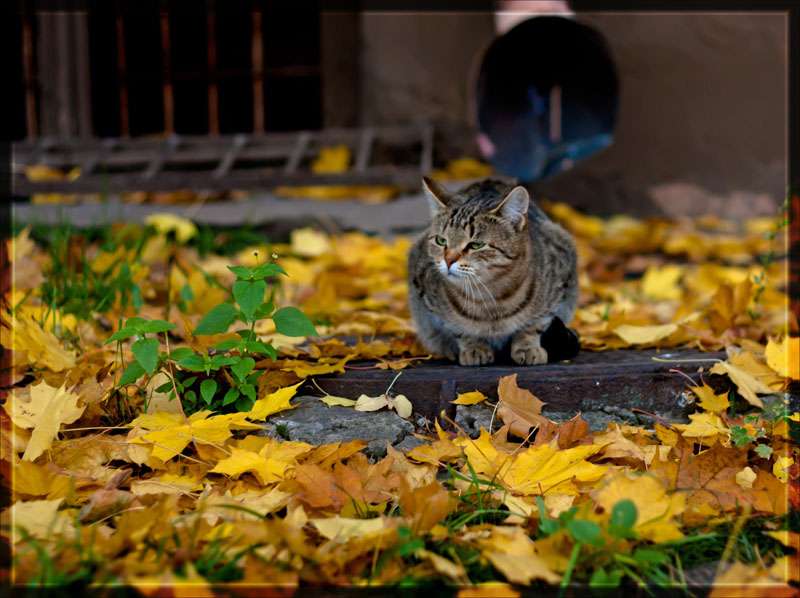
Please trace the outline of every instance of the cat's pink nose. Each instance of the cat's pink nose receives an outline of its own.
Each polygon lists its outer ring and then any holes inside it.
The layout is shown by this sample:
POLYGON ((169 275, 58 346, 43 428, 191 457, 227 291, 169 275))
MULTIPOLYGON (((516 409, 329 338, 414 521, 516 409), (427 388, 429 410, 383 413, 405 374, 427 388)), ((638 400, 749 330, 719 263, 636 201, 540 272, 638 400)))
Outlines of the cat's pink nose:
POLYGON ((453 263, 457 260, 457 256, 450 256, 446 255, 445 258, 445 262, 448 269, 449 269, 452 264, 453 263))

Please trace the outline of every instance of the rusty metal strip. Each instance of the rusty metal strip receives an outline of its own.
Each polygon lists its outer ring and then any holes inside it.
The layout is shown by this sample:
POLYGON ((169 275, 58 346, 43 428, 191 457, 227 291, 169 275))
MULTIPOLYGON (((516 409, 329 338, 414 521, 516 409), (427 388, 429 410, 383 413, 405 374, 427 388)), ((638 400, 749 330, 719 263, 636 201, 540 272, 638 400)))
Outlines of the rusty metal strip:
POLYGON ((26 120, 27 138, 36 138, 38 135, 38 123, 36 109, 35 80, 36 77, 33 62, 33 41, 32 30, 30 21, 31 15, 27 11, 23 13, 23 27, 22 31, 23 43, 23 59, 25 94, 26 120))
POLYGON ((162 97, 164 124, 164 131, 171 134, 175 131, 174 124, 174 103, 173 90, 171 76, 171 60, 169 30, 169 14, 166 10, 160 13, 160 32, 162 51, 162 97))
POLYGON ((284 171, 287 174, 291 174, 296 171, 304 155, 311 140, 311 133, 307 131, 303 131, 298 134, 296 142, 291 154, 285 166, 284 171))
POLYGON ((121 137, 130 137, 130 119, 128 105, 128 96, 127 81, 124 24, 121 12, 121 5, 120 0, 116 1, 116 20, 117 60, 120 112, 120 133, 121 137))
POLYGON ((252 14, 252 29, 251 60, 253 88, 253 132, 257 134, 264 132, 265 128, 264 101, 264 86, 262 70, 263 68, 263 43, 261 27, 262 17, 260 12, 254 11, 252 14))
POLYGON ((220 161, 217 167, 212 174, 212 178, 216 179, 220 179, 229 172, 236 159, 243 149, 247 144, 249 140, 249 136, 245 134, 237 134, 233 139, 231 147, 220 161))
POLYGON ((215 11, 210 9, 207 13, 207 56, 208 78, 208 118, 209 134, 213 135, 217 135, 219 131, 218 90, 217 56, 215 26, 215 11))
POLYGON ((161 153, 156 156, 149 164, 145 170, 141 175, 142 179, 147 180, 151 179, 161 170, 168 160, 170 156, 181 143, 181 139, 179 135, 172 134, 166 141, 161 153))

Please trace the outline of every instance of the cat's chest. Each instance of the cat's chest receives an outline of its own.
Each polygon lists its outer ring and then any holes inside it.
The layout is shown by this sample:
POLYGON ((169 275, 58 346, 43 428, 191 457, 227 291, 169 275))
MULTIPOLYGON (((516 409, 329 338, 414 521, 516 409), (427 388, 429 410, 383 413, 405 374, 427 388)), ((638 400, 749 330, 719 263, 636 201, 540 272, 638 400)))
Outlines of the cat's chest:
POLYGON ((489 338, 504 339, 531 323, 535 315, 531 313, 531 304, 530 289, 524 286, 519 286, 508 296, 499 296, 490 292, 489 288, 483 288, 473 281, 471 285, 465 283, 459 286, 442 284, 439 289, 439 296, 436 305, 439 318, 452 333, 473 335, 489 338))

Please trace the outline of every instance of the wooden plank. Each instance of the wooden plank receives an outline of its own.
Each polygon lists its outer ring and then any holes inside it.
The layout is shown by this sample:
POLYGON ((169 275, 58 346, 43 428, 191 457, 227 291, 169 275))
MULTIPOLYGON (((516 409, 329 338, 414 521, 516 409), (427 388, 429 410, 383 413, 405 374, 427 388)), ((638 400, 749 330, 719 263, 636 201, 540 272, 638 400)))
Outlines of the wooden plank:
MULTIPOLYGON (((160 154, 159 154, 153 159, 142 174, 138 176, 142 179, 149 180, 154 178, 156 174, 160 171, 169 159, 171 155, 181 142, 180 136, 172 134, 166 141, 160 154)), ((105 175, 103 178, 107 178, 105 175)))
POLYGON ((107 173, 81 177, 74 181, 41 181, 35 183, 27 180, 24 175, 15 174, 13 179, 16 195, 27 195, 38 193, 96 193, 104 190, 123 191, 166 191, 182 189, 195 190, 227 190, 235 188, 252 189, 261 189, 287 185, 303 186, 314 185, 384 185, 388 184, 411 187, 418 187, 421 173, 417 167, 373 167, 362 173, 353 171, 339 174, 316 174, 305 171, 287 173, 282 169, 270 171, 262 169, 233 170, 221 179, 214 178, 212 172, 182 171, 160 171, 156 177, 154 173, 161 168, 162 156, 158 156, 148 167, 146 178, 143 173, 107 173))
POLYGON ((99 149, 82 164, 80 177, 84 177, 92 174, 98 165, 114 148, 118 144, 118 140, 114 138, 103 139, 103 142, 99 149))
MULTIPOLYGON (((393 393, 403 394, 412 402, 415 411, 429 418, 438 417, 442 409, 452 419, 456 408, 451 402, 461 393, 479 390, 492 399, 496 399, 498 382, 501 377, 516 374, 518 386, 529 390, 547 404, 543 412, 573 413, 591 411, 625 414, 637 409, 664 417, 680 418, 693 410, 693 399, 685 377, 669 370, 678 370, 696 381, 700 380, 699 366, 707 372, 701 377, 715 388, 722 389, 726 383, 722 377, 708 375, 709 360, 726 358, 724 353, 703 353, 687 350, 654 351, 650 350, 620 350, 603 352, 583 351, 572 361, 534 366, 521 366, 506 364, 478 367, 463 367, 445 361, 427 362, 405 369, 392 388, 393 393), (670 360, 656 362, 653 358, 670 360)), ((355 399, 362 393, 372 396, 383 393, 397 372, 390 369, 347 370, 344 374, 314 377, 316 382, 326 393, 355 399)), ((301 390, 313 395, 320 394, 308 383, 301 390)))
POLYGON ((306 152, 311 139, 311 133, 307 131, 301 131, 298 135, 292 152, 284 168, 284 171, 288 176, 296 172, 300 163, 306 152))
POLYGON ((238 134, 233 139, 232 145, 212 174, 212 177, 216 179, 220 179, 228 173, 239 155, 248 142, 248 135, 242 134, 238 134))

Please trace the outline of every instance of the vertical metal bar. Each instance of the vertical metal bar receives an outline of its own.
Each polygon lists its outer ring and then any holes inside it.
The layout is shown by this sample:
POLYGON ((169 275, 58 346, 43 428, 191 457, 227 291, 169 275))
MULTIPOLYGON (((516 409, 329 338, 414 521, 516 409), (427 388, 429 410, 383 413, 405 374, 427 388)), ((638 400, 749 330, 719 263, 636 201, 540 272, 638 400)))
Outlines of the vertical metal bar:
POLYGON ((120 137, 130 137, 130 123, 128 105, 128 96, 125 47, 124 26, 120 2, 116 2, 116 30, 118 67, 118 74, 120 109, 120 137))
POLYGON ((36 75, 34 71, 33 58, 33 38, 31 24, 31 14, 27 11, 23 13, 23 29, 22 33, 23 41, 23 54, 26 101, 26 126, 28 138, 36 138, 38 135, 38 124, 36 110, 36 100, 35 91, 36 75))
POLYGON ((218 94, 217 67, 216 37, 215 32, 215 12, 213 7, 208 7, 207 18, 207 58, 209 78, 208 79, 208 116, 209 134, 213 135, 217 135, 219 131, 218 94))
POLYGON ((174 133, 174 107, 173 92, 171 76, 171 62, 170 49, 169 26, 169 13, 164 9, 160 14, 160 22, 163 70, 162 71, 162 98, 164 118, 164 127, 166 133, 174 133))
POLYGON ((260 133, 264 132, 265 126, 264 109, 263 68, 263 45, 261 25, 262 17, 261 12, 255 11, 252 14, 252 39, 251 54, 253 86, 253 129, 255 133, 260 133))

